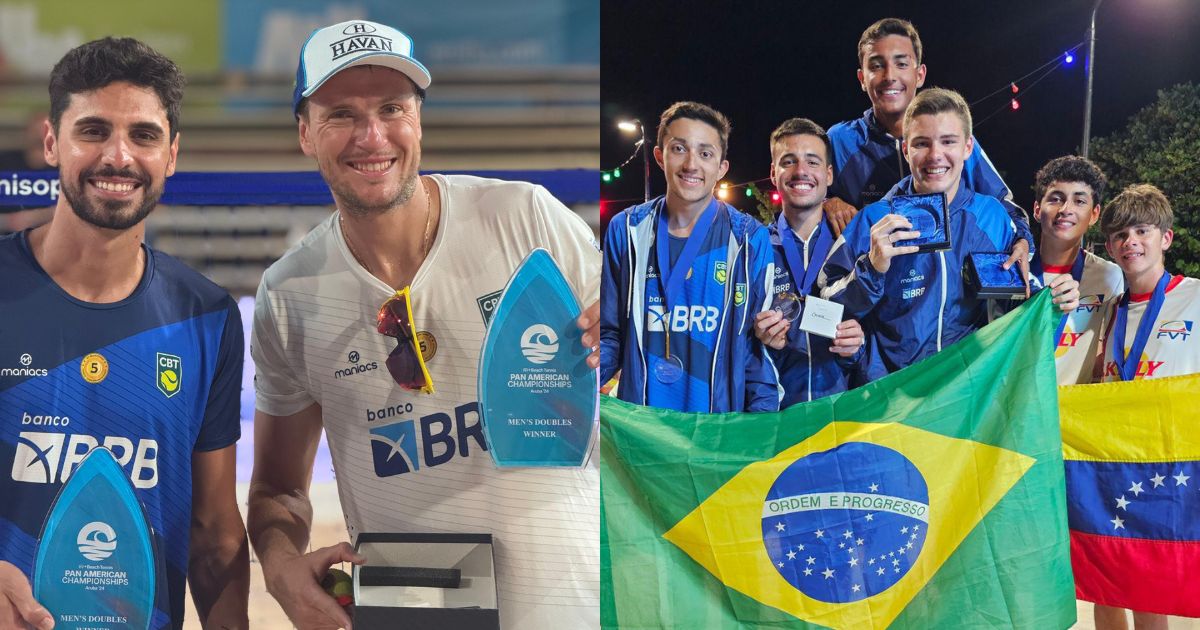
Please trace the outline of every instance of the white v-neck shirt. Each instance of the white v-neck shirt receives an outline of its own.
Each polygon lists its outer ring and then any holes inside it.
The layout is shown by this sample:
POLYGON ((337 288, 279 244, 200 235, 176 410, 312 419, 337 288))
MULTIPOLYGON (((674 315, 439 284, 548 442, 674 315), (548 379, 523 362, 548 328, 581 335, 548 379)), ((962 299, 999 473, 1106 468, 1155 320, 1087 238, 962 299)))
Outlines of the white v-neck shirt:
POLYGON ((362 532, 416 532, 489 533, 493 534, 502 626, 515 629, 599 628, 599 488, 598 455, 583 469, 498 469, 484 449, 478 410, 477 371, 486 326, 500 294, 517 266, 536 247, 548 249, 584 309, 599 299, 600 254, 588 225, 539 186, 466 176, 435 176, 442 209, 437 236, 411 287, 412 313, 436 393, 407 392, 395 385, 384 363, 397 341, 375 331, 376 312, 394 291, 360 266, 347 247, 335 212, 265 272, 257 296, 251 352, 256 364, 257 408, 270 415, 288 416, 319 402, 335 470, 344 515, 351 538, 362 532))

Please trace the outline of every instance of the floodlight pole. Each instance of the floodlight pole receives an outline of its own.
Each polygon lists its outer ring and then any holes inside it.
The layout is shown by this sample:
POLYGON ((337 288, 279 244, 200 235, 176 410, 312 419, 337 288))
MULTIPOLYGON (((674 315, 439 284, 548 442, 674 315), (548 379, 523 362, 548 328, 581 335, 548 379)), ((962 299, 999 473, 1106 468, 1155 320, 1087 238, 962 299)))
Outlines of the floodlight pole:
POLYGON ((642 155, 644 182, 644 201, 649 201, 651 197, 650 182, 651 173, 650 170, 649 149, 648 149, 646 133, 644 125, 638 120, 637 123, 641 134, 640 147, 642 155))
POLYGON ((1089 143, 1091 120, 1095 45, 1096 23, 1097 12, 1103 0, 1096 0, 1092 11, 1088 33, 1087 71, 1082 139, 1081 146, 1081 156, 1087 159, 1089 151, 1089 143))

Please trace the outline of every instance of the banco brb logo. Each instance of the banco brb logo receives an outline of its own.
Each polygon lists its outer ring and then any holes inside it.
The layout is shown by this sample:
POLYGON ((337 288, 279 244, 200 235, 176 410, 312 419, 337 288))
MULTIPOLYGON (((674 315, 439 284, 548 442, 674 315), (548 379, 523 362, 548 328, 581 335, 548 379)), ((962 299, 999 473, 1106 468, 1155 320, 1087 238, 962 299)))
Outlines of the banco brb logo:
POLYGON ((96 521, 87 524, 81 529, 77 537, 77 542, 80 553, 86 558, 93 561, 101 561, 112 555, 117 545, 116 534, 111 526, 104 522, 96 521))
POLYGON ((542 324, 535 324, 526 329, 521 338, 521 351, 530 362, 537 364, 544 364, 550 362, 558 351, 558 339, 556 333, 549 326, 542 324))
POLYGON ((897 583, 914 565, 926 539, 930 508, 926 482, 915 466, 897 451, 873 444, 852 442, 798 459, 779 475, 765 498, 762 519, 763 542, 771 562, 785 580, 810 598, 831 603, 853 602, 879 594, 897 583))

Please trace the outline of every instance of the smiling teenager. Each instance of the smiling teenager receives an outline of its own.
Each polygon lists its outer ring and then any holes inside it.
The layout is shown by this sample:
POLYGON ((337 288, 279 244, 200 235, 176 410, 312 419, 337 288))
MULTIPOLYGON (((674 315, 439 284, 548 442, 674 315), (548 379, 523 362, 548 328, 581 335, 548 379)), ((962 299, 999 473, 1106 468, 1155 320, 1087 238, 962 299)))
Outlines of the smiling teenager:
POLYGON ((166 566, 167 607, 159 612, 174 628, 183 626, 185 577, 201 620, 212 627, 246 627, 249 574, 248 546, 235 495, 236 442, 240 436, 239 389, 243 359, 242 327, 236 304, 226 292, 175 259, 146 246, 144 220, 157 204, 167 178, 174 174, 179 143, 179 118, 184 78, 174 63, 135 39, 104 38, 72 49, 55 65, 50 81, 51 115, 43 133, 46 162, 58 168, 63 190, 49 225, 0 238, 0 268, 4 269, 5 289, 0 295, 0 361, 24 355, 32 369, 13 376, 0 371, 0 415, 9 418, 36 414, 64 419, 55 426, 30 427, 8 422, 0 430, 0 452, 14 459, 0 467, 13 473, 0 481, 0 627, 51 627, 50 617, 31 597, 28 580, 40 530, 51 502, 87 451, 103 443, 132 479, 166 566))
MULTIPOLYGON (((834 155, 834 177, 825 209, 835 215, 848 217, 852 212, 880 199, 911 171, 902 153, 903 125, 905 112, 925 82, 927 73, 920 35, 911 22, 896 18, 884 18, 872 24, 862 33, 856 48, 857 80, 872 105, 860 118, 836 124, 829 129, 834 155)), ((1033 238, 1024 210, 1012 203, 1012 193, 973 136, 970 140, 973 150, 969 152, 959 174, 967 189, 1000 200, 1017 227, 1018 237, 1010 261, 1019 263, 1027 276, 1026 260, 1033 238)))
MULTIPOLYGON (((817 274, 827 258, 836 237, 822 207, 832 175, 830 142, 823 129, 810 119, 794 118, 783 122, 771 135, 771 179, 780 194, 782 206, 776 221, 769 227, 775 260, 773 299, 789 294, 805 298, 813 291, 817 274)), ((784 396, 781 408, 847 390, 849 384, 847 371, 861 361, 864 338, 860 324, 854 318, 839 322, 835 340, 803 331, 794 320, 784 317, 781 309, 772 309, 755 314, 755 334, 769 349, 769 353, 777 367, 784 396)))
MULTIPOLYGON (((892 188, 884 199, 868 206, 851 220, 818 279, 822 297, 844 303, 848 316, 860 319, 873 350, 867 376, 872 380, 915 363, 960 340, 986 323, 986 302, 967 294, 960 271, 967 256, 977 252, 1011 252, 1019 236, 999 199, 973 192, 963 178, 963 171, 974 150, 969 107, 958 93, 934 87, 920 93, 910 104, 903 118, 904 140, 903 151, 911 173, 892 188), (944 193, 949 210, 951 249, 917 254, 917 246, 895 244, 919 236, 906 217, 891 213, 889 201, 895 195, 944 193)), ((1064 310, 1075 309, 1077 294, 1065 289, 1054 300, 1064 310)))
MULTIPOLYGON (((1173 240, 1174 213, 1167 198, 1156 186, 1137 183, 1125 189, 1104 208, 1100 222, 1107 251, 1123 272, 1126 291, 1113 297, 1106 306, 1107 331, 1097 366, 1104 371, 1099 379, 1105 382, 1151 379, 1200 373, 1200 337, 1191 330, 1192 323, 1200 318, 1200 280, 1169 273, 1165 266, 1165 255, 1173 240)), ((1096 604, 1094 614, 1098 630, 1114 630, 1127 628, 1124 609, 1096 604)), ((1166 615, 1132 611, 1136 628, 1167 628, 1166 615)))
POLYGON ((1124 285, 1120 267, 1082 249, 1083 240, 1090 226, 1096 223, 1100 215, 1100 202, 1107 181, 1099 168, 1087 159, 1075 156, 1063 156, 1050 161, 1039 170, 1035 178, 1034 218, 1041 226, 1040 248, 1031 261, 1032 275, 1041 285, 1057 289, 1070 280, 1079 285, 1080 303, 1075 310, 1065 315, 1055 339, 1055 353, 1059 385, 1090 382, 1103 320, 1101 304, 1124 292, 1124 285))
POLYGON ((621 211, 610 222, 605 237, 602 279, 601 348, 601 383, 620 371, 618 394, 622 400, 661 408, 705 412, 778 410, 781 393, 773 364, 753 332, 753 314, 769 308, 774 270, 773 255, 767 230, 760 222, 713 197, 714 188, 728 170, 727 153, 730 124, 723 114, 701 103, 677 102, 661 114, 654 155, 666 178, 667 195, 621 211))

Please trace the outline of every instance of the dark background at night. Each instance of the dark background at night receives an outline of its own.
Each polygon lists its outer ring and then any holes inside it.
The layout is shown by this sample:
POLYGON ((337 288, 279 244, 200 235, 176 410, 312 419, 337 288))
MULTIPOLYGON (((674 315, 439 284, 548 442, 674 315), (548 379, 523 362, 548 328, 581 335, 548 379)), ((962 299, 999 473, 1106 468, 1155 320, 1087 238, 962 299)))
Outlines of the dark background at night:
MULTIPOLYGON (((972 103, 1084 41, 1092 0, 925 2, 858 1, 827 4, 795 0, 731 2, 722 0, 662 1, 605 0, 601 3, 602 77, 602 168, 609 171, 633 153, 635 139, 616 130, 617 120, 636 117, 646 122, 652 146, 659 113, 675 100, 706 102, 727 114, 733 125, 729 152, 730 170, 724 181, 740 183, 768 177, 770 132, 787 117, 805 116, 826 127, 861 115, 871 104, 856 81, 856 43, 864 28, 879 18, 891 16, 912 20, 921 34, 927 71, 925 85, 956 89, 972 103)), ((1092 139, 1121 128, 1132 114, 1155 101, 1157 90, 1188 81, 1200 82, 1200 0, 1105 0, 1098 13, 1092 139)), ((1009 110, 1010 89, 972 106, 976 136, 1013 191, 1017 203, 1031 210, 1033 176, 1038 168, 1052 157, 1078 152, 1082 132, 1086 46, 1079 47, 1073 64, 1061 66, 1032 88, 1018 82, 1020 110, 1009 110)), ((622 178, 601 186, 605 218, 642 198, 641 157, 622 169, 622 178)), ((663 173, 651 162, 652 194, 664 192, 663 173)), ((744 210, 754 206, 741 190, 729 200, 744 210)))

